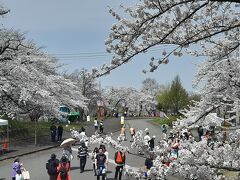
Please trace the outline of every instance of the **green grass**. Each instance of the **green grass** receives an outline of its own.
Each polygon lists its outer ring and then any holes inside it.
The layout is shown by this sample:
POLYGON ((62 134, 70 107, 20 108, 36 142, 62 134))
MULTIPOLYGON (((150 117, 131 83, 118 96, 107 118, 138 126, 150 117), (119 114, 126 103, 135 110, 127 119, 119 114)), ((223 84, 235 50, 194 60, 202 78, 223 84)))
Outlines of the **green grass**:
MULTIPOLYGON (((35 122, 22 122, 14 120, 10 120, 9 123, 9 135, 10 139, 14 140, 18 140, 30 138, 33 138, 35 133, 35 122)), ((50 126, 53 124, 50 122, 39 122, 36 124, 37 130, 37 135, 40 136, 46 136, 50 134, 50 126)), ((86 126, 90 123, 86 122, 82 122, 78 123, 74 123, 68 124, 66 127, 66 124, 62 124, 64 129, 64 131, 69 131, 74 128, 77 130, 79 130, 82 126, 86 126)), ((7 127, 8 126, 1 126, 0 129, 0 135, 4 136, 6 135, 7 127)), ((56 126, 58 125, 57 123, 56 126)))
POLYGON ((157 118, 152 120, 153 123, 156 124, 160 125, 167 124, 168 126, 172 126, 172 123, 174 120, 175 122, 178 117, 174 116, 170 116, 168 120, 168 118, 157 118))

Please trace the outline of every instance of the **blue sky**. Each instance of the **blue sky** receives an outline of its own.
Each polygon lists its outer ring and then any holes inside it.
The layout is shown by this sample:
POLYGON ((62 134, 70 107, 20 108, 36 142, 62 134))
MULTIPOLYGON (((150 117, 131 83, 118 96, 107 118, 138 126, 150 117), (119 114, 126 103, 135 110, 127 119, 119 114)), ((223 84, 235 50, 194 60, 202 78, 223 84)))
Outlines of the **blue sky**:
MULTIPOLYGON (((108 5, 117 10, 120 4, 126 5, 130 1, 124 0, 89 0, 85 1, 77 0, 10 0, 1 0, 2 4, 10 9, 10 13, 0 20, 5 27, 14 28, 26 33, 27 38, 32 39, 36 42, 38 46, 44 47, 44 51, 59 58, 61 63, 66 65, 60 70, 69 72, 83 68, 91 69, 93 67, 99 67, 104 63, 110 63, 112 57, 106 53, 104 42, 107 37, 111 27, 115 20, 108 12, 108 5)), ((157 51, 135 57, 131 62, 114 71, 109 75, 100 78, 101 86, 130 86, 138 89, 141 88, 142 81, 148 77, 156 79, 161 84, 170 83, 177 74, 180 76, 183 86, 189 91, 194 91, 192 88, 192 80, 196 71, 196 65, 199 61, 194 57, 184 56, 180 58, 172 58, 169 64, 160 66, 154 73, 143 74, 142 70, 147 67, 150 59, 153 55, 157 55, 157 51)))

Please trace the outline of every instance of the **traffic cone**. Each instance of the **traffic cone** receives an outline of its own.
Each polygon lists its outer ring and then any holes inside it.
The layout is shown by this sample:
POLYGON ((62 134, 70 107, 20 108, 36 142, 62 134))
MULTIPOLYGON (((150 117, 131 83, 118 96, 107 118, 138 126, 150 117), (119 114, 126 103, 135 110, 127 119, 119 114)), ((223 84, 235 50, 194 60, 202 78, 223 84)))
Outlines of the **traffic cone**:
POLYGON ((8 151, 9 149, 9 143, 7 138, 4 138, 2 148, 3 150, 8 151))

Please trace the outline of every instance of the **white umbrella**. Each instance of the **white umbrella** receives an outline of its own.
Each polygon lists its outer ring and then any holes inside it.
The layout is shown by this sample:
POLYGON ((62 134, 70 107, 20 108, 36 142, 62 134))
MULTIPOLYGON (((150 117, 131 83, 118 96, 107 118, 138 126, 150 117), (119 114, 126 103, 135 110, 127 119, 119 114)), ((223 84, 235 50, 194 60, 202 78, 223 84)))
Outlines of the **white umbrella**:
POLYGON ((76 140, 72 138, 69 138, 65 140, 61 143, 60 147, 62 147, 74 144, 76 141, 76 140))

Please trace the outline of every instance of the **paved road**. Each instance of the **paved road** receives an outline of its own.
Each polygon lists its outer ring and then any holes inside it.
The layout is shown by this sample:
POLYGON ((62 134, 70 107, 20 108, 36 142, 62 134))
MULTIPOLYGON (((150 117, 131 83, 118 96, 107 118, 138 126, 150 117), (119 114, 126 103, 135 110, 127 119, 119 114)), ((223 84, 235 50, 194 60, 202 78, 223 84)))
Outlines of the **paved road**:
MULTIPOLYGON (((56 153, 59 158, 62 153, 62 148, 56 148, 47 151, 43 151, 38 153, 21 157, 21 160, 25 168, 30 171, 31 177, 32 180, 44 180, 49 178, 46 172, 45 166, 46 162, 49 157, 51 153, 56 153)), ((82 179, 87 180, 94 180, 97 178, 93 175, 92 168, 92 163, 90 159, 88 159, 85 172, 81 174, 79 172, 79 162, 76 158, 76 151, 75 153, 75 159, 71 163, 71 169, 70 173, 72 180, 82 179)), ((144 129, 148 126, 151 135, 155 135, 159 138, 161 137, 159 128, 147 122, 149 120, 130 120, 128 124, 133 124, 136 129, 144 129)), ((0 180, 5 180, 3 179, 9 180, 11 172, 11 165, 13 160, 8 160, 0 162, 0 180)), ((135 169, 142 168, 144 163, 144 158, 130 154, 127 154, 127 164, 135 169)), ((108 168, 109 173, 108 174, 108 178, 109 180, 113 179, 115 170, 114 166, 115 165, 111 163, 115 152, 112 148, 108 147, 110 162, 108 168)), ((91 151, 95 146, 99 146, 98 144, 90 146, 91 151)), ((113 138, 116 138, 118 135, 118 133, 113 134, 113 138)), ((178 180, 174 177, 170 177, 169 180, 178 180)), ((76 150, 77 147, 73 147, 73 150, 77 151, 76 150)), ((123 178, 125 180, 128 178, 123 178)))

